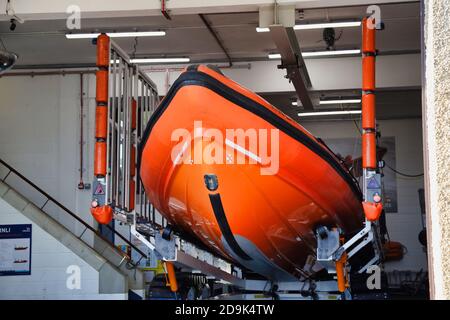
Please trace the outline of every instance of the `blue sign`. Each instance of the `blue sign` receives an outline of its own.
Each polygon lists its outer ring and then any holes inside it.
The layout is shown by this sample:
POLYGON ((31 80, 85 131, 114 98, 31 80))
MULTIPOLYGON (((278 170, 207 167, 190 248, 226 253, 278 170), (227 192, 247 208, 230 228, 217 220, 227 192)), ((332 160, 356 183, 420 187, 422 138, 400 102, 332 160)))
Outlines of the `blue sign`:
POLYGON ((18 225, 0 225, 0 276, 23 275, 31 275, 31 250, 32 228, 32 224, 20 224, 18 225))

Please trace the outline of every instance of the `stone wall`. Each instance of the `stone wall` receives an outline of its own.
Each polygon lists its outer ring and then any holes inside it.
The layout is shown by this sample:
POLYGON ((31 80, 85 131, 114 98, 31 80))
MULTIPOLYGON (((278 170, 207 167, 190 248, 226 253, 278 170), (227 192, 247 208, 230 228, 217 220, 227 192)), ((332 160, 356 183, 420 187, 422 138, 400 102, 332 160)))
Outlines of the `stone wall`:
POLYGON ((432 299, 450 299, 450 129, 450 4, 449 0, 429 0, 424 2, 425 16, 424 24, 425 38, 425 100, 423 116, 424 126, 425 166, 426 175, 425 179, 427 203, 427 220, 429 264, 431 291, 432 299))

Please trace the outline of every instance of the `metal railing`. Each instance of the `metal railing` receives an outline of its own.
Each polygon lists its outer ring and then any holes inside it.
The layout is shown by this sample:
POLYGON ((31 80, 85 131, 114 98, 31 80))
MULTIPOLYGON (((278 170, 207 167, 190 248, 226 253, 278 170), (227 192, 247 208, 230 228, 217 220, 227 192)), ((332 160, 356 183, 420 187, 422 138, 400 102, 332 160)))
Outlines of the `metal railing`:
MULTIPOLYGON (((43 204, 39 204, 29 198, 28 200, 41 209, 41 211, 49 215, 50 215, 45 209, 50 202, 54 204, 66 214, 75 220, 83 226, 82 232, 78 236, 73 232, 75 236, 86 244, 92 247, 87 241, 83 240, 83 236, 85 235, 86 231, 90 231, 95 236, 101 239, 107 243, 115 250, 119 253, 124 256, 125 259, 131 262, 131 257, 117 247, 85 221, 42 189, 22 174, 17 170, 1 159, 0 160, 0 164, 7 169, 6 175, 1 180, 2 182, 7 183, 7 179, 12 177, 12 174, 17 177, 23 182, 24 182, 34 190, 44 197, 44 201, 43 204)), ((133 249, 141 255, 141 259, 148 256, 126 238, 111 227, 107 226, 111 231, 133 249)), ((21 194, 20 190, 17 190, 8 183, 10 187, 21 194)))
POLYGON ((108 70, 108 109, 107 142, 107 167, 105 180, 106 188, 106 204, 121 212, 134 213, 137 221, 165 227, 166 221, 163 216, 158 213, 149 201, 139 177, 137 162, 138 148, 147 123, 160 102, 156 85, 137 65, 132 64, 129 56, 114 41, 110 40, 109 57, 110 64, 108 70), (161 222, 157 224, 157 215, 161 222))

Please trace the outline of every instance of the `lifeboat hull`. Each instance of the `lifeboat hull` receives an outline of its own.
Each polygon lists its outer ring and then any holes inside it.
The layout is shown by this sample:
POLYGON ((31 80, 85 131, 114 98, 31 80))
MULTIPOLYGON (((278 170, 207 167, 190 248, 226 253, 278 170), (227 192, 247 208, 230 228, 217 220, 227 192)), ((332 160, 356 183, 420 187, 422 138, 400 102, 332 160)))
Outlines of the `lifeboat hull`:
POLYGON ((309 265, 316 252, 315 230, 319 226, 339 227, 343 232, 349 234, 362 227, 363 213, 359 188, 346 169, 331 151, 301 126, 272 106, 262 98, 206 66, 191 66, 180 76, 149 121, 141 142, 139 158, 139 172, 147 195, 158 211, 177 229, 198 239, 212 251, 272 280, 290 280, 312 274, 309 265), (243 140, 229 134, 229 130, 247 134, 243 140), (258 148, 250 146, 250 139, 258 137, 258 148))

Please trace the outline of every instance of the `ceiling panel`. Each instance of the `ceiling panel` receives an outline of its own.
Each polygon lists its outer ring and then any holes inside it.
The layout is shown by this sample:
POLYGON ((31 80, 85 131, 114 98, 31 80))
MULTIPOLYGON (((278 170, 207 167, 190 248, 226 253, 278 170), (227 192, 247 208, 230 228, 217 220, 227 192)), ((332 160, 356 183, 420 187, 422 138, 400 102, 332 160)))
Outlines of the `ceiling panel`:
MULTIPOLYGON (((193 62, 224 61, 226 57, 204 25, 198 15, 181 15, 172 17, 171 22, 163 17, 149 17, 86 19, 81 20, 83 31, 142 30, 164 29, 168 32, 166 37, 138 38, 136 56, 190 56, 193 62)), ((41 20, 39 21, 27 21, 23 24, 18 25, 15 32, 9 32, 9 22, 0 22, 0 36, 8 49, 19 54, 19 65, 89 63, 95 62, 95 48, 90 44, 90 40, 67 40, 64 36, 66 27, 65 20, 41 20)), ((269 52, 275 52, 275 47, 269 33, 256 33, 255 28, 258 24, 258 12, 234 13, 208 14, 207 19, 216 31, 232 58, 236 60, 266 59, 269 52)), ((420 51, 420 24, 418 3, 404 3, 406 4, 385 5, 381 6, 382 17, 386 23, 386 30, 379 33, 378 44, 380 52, 420 51)), ((365 7, 351 7, 347 8, 337 8, 306 10, 297 16, 298 23, 332 20, 352 20, 361 19, 365 12, 365 7)), ((322 30, 296 31, 302 50, 321 50, 326 47, 322 40, 322 30)), ((335 29, 338 36, 342 30, 342 36, 336 43, 336 49, 360 48, 360 28, 335 29)), ((115 39, 131 55, 134 45, 134 39, 115 39)))

